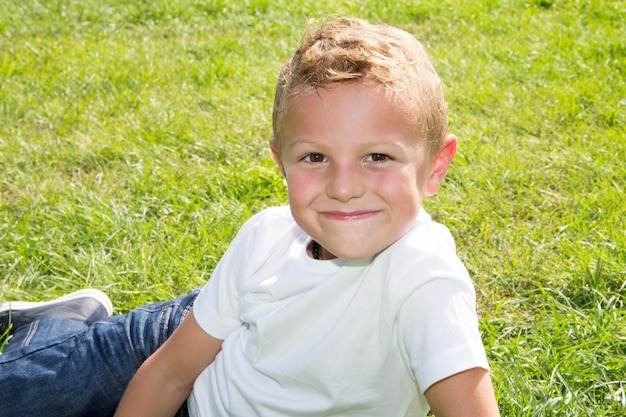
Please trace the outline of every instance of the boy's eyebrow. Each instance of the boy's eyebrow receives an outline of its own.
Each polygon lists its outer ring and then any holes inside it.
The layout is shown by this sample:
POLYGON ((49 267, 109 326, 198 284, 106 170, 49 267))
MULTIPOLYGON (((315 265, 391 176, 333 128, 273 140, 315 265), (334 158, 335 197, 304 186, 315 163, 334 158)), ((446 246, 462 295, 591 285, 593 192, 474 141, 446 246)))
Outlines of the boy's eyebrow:
POLYGON ((307 144, 311 144, 312 145, 316 143, 315 141, 304 138, 303 139, 297 138, 299 139, 288 140, 284 140, 283 143, 283 150, 288 150, 295 147, 299 145, 307 144))

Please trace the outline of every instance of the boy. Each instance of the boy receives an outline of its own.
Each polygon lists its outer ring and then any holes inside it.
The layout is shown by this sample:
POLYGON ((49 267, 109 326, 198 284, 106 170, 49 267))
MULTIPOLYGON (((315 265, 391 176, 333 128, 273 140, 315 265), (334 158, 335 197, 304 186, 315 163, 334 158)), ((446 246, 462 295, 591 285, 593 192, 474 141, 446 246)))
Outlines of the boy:
MULTIPOLYGON (((99 383, 91 373, 113 375, 109 379, 124 387, 135 368, 141 364, 120 401, 115 416, 174 416, 183 404, 191 416, 327 416, 331 415, 424 416, 431 408, 436 416, 499 416, 478 331, 473 286, 455 251, 450 233, 421 210, 422 197, 436 193, 456 150, 457 139, 447 133, 447 111, 439 79, 421 45, 411 35, 394 28, 343 18, 306 33, 296 54, 282 67, 274 103, 272 153, 288 185, 289 207, 270 208, 254 216, 242 228, 202 290, 170 303, 159 304, 91 325, 69 341, 67 368, 52 373, 64 383, 81 372, 90 379, 86 385, 99 383), (100 368, 110 355, 116 359, 104 372, 100 368)), ((10 389, 42 374, 22 357, 7 366, 0 364, 0 390, 10 389), (11 385, 5 382, 14 371, 21 359, 27 376, 11 385)), ((110 394, 110 398, 90 387, 81 396, 91 415, 105 415, 105 405, 117 402, 110 382, 101 390, 110 394)))

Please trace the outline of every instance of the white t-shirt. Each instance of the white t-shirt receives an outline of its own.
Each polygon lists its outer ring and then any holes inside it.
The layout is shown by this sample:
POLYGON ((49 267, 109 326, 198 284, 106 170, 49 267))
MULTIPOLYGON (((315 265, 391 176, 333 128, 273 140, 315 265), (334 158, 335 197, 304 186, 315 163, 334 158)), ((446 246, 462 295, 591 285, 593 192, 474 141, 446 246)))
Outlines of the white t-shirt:
POLYGON ((391 246, 372 258, 361 260, 338 259, 323 261, 311 259, 305 251, 310 239, 295 222, 288 207, 278 207, 263 211, 249 220, 237 235, 194 305, 194 314, 200 326, 212 336, 224 340, 222 350, 211 365, 196 380, 189 402, 191 417, 242 416, 425 416, 429 409, 423 393, 432 384, 456 373, 476 367, 489 368, 478 330, 474 290, 466 270, 456 255, 454 242, 447 229, 421 211, 412 229, 391 246))

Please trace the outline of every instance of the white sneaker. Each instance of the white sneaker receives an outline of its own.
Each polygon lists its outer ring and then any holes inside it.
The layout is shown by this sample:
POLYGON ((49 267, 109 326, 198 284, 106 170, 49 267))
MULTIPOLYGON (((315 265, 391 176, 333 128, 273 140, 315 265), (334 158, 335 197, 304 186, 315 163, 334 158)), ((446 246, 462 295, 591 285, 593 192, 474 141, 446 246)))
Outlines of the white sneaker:
POLYGON ((8 329, 12 323, 12 331, 21 326, 37 320, 48 319, 66 319, 84 322, 88 324, 108 318, 113 313, 113 307, 111 301, 105 293, 95 289, 83 289, 49 301, 41 302, 27 302, 13 301, 0 303, 0 334, 8 329))

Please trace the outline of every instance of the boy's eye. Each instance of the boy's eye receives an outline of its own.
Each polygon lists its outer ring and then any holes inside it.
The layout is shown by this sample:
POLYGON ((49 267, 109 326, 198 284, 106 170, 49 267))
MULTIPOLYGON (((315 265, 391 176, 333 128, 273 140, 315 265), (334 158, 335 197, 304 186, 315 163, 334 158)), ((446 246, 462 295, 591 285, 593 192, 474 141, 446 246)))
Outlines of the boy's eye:
POLYGON ((306 160, 304 161, 315 163, 324 162, 325 158, 323 154, 317 153, 312 153, 303 158, 306 160))
POLYGON ((388 155, 384 154, 374 153, 376 154, 372 154, 367 158, 370 160, 374 162, 378 162, 387 160, 389 157, 388 155))

